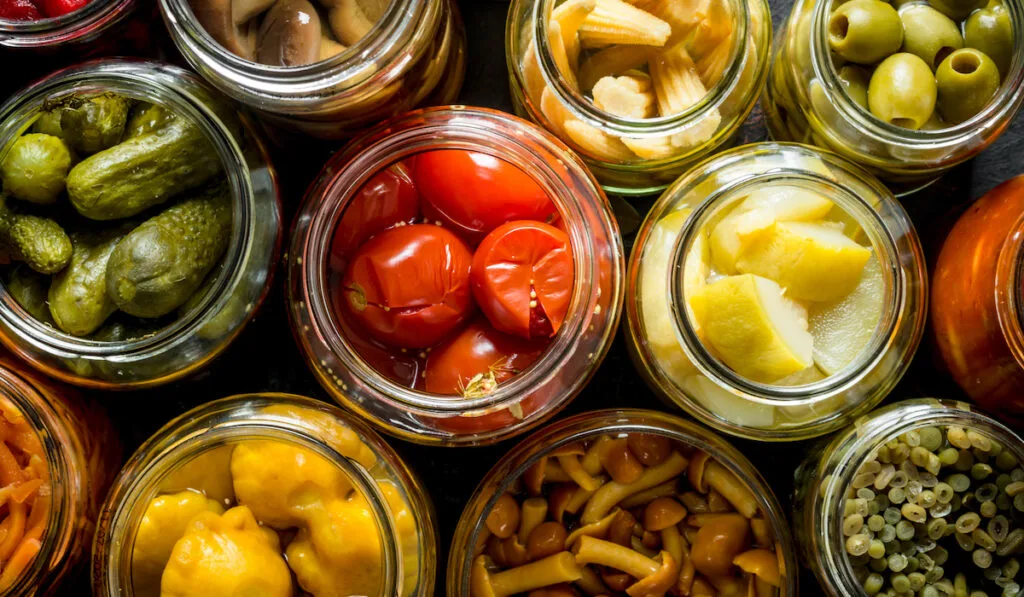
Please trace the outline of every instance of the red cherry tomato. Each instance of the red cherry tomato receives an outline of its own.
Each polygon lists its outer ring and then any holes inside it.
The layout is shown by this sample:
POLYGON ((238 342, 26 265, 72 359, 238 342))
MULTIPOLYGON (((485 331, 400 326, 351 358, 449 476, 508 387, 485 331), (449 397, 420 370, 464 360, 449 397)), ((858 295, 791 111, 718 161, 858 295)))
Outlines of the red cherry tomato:
POLYGON ((400 348, 422 348, 434 345, 467 320, 474 310, 469 278, 472 256, 464 242, 452 233, 436 225, 400 225, 379 233, 360 247, 351 260, 342 281, 344 298, 349 313, 376 340, 388 346, 400 348))
POLYGON ((379 172, 370 179, 348 205, 337 226, 332 241, 332 265, 337 269, 344 269, 344 264, 354 251, 370 237, 385 229, 401 222, 410 223, 419 217, 419 198, 415 187, 405 166, 401 164, 396 164, 379 172))
POLYGON ((346 304, 345 293, 341 291, 341 282, 339 274, 334 281, 335 287, 332 295, 338 316, 337 320, 341 333, 347 340, 352 349, 366 362, 385 378, 406 387, 413 388, 422 381, 423 360, 415 351, 397 351, 383 347, 369 338, 367 334, 360 331, 349 312, 346 304))
POLYGON ((555 206, 543 189, 528 175, 516 166, 490 155, 462 150, 438 150, 418 154, 413 164, 413 179, 423 201, 423 216, 431 221, 440 221, 475 244, 493 229, 510 220, 535 220, 545 222, 555 221, 558 215, 555 206))
POLYGON ((543 343, 526 341, 497 331, 482 317, 473 322, 461 332, 431 349, 427 358, 425 370, 425 391, 437 394, 475 397, 491 393, 498 385, 510 379, 536 361, 546 348, 543 343))
POLYGON ((517 221, 507 223, 495 229, 481 242, 474 256, 471 278, 474 296, 481 309, 495 328, 506 333, 530 339, 551 337, 558 331, 564 319, 571 298, 574 279, 574 269, 569 236, 553 226, 534 221, 517 221))

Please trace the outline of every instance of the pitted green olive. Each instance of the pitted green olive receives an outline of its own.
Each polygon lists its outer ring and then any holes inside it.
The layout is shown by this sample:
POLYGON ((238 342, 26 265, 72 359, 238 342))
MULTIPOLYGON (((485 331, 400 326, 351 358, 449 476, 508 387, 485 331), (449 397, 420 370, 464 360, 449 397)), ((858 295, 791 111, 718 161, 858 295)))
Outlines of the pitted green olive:
POLYGON ((898 53, 890 56, 878 65, 870 80, 868 91, 868 102, 870 111, 878 118, 893 125, 916 130, 925 124, 934 112, 937 94, 935 78, 930 68, 920 57, 909 53, 898 53))
POLYGON ((862 107, 868 110, 868 87, 870 80, 870 73, 863 67, 852 65, 846 65, 839 69, 838 74, 840 80, 853 101, 862 107))
POLYGON ((954 124, 967 120, 982 110, 994 97, 1000 85, 999 71, 992 59, 982 52, 971 47, 954 51, 941 63, 936 73, 936 78, 939 110, 945 121, 954 124))
POLYGON ((903 24, 904 35, 902 50, 921 57, 933 70, 953 51, 964 47, 964 42, 957 24, 944 14, 927 5, 909 5, 898 11, 903 24))
POLYGON ((967 20, 964 26, 965 38, 965 46, 979 50, 989 56, 995 63, 1002 77, 1007 76, 1013 55, 1014 45, 1013 33, 1009 15, 1005 7, 999 2, 990 2, 987 8, 975 12, 967 20))
POLYGON ((829 18, 828 29, 829 44, 832 50, 847 60, 861 64, 872 64, 900 50, 903 40, 903 27, 898 13, 892 6, 880 0, 852 0, 843 4, 834 10, 829 18))

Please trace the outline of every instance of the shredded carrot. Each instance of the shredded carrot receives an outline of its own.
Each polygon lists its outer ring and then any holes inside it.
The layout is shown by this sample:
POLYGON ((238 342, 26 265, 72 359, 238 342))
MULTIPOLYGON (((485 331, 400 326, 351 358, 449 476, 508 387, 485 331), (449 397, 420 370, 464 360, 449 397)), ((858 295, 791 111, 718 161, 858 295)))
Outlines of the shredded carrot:
POLYGON ((22 542, 6 563, 0 578, 0 590, 5 589, 13 584, 18 577, 35 557, 40 550, 41 544, 39 538, 29 538, 22 542))
POLYGON ((51 489, 49 483, 50 477, 43 446, 36 432, 18 409, 8 401, 0 398, 0 592, 13 585, 41 550, 41 543, 49 518, 51 489))

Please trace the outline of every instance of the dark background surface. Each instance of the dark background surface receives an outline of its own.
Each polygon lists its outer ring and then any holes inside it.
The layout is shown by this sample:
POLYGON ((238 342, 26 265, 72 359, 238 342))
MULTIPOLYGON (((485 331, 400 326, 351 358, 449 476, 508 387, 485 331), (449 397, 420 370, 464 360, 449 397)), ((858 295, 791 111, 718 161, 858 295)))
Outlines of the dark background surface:
MULTIPOLYGON (((212 367, 193 379, 150 391, 96 396, 110 411, 129 453, 167 421, 203 402, 235 394, 257 392, 287 392, 328 399, 307 368, 291 336, 283 304, 282 279, 279 271, 269 300, 242 336, 212 367)), ((1006 179, 1024 172, 1024 119, 1018 118, 996 143, 976 159, 952 170, 929 188, 903 200, 920 234, 931 267, 948 228, 967 204, 1006 179)), ((445 569, 452 532, 468 497, 491 466, 519 440, 515 439, 487 448, 428 448, 394 440, 389 441, 424 481, 436 506, 440 541, 437 595, 444 595, 445 569)), ((508 0, 456 0, 462 9, 468 36, 468 68, 461 103, 511 110, 504 53, 504 30, 508 0)), ((558 418, 597 409, 623 407, 671 410, 656 399, 633 369, 620 332, 594 379, 558 418)), ((734 443, 758 466, 783 504, 789 506, 793 471, 807 448, 807 442, 772 445, 734 439, 734 443)), ((299 152, 275 150, 273 158, 280 174, 286 219, 289 223, 307 185, 331 153, 327 150, 299 152)), ((955 384, 935 367, 931 339, 927 335, 908 373, 888 400, 925 396, 963 398, 955 384)), ((751 142, 767 139, 759 109, 744 126, 743 140, 751 142)), ((776 28, 787 15, 791 0, 770 0, 776 28)), ((806 570, 801 581, 803 595, 824 594, 806 570)), ((67 586, 62 595, 87 595, 88 588, 84 581, 67 586)), ((632 202, 642 214, 650 203, 649 199, 632 202)), ((158 21, 153 24, 154 43, 163 25, 158 21)))

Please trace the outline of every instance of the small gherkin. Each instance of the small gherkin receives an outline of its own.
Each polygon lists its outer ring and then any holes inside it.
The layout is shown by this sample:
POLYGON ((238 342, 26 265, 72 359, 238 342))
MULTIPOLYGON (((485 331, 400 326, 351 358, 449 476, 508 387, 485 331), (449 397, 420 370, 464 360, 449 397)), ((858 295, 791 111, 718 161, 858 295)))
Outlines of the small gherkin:
POLYGON ((62 270, 70 261, 72 253, 72 244, 66 232, 57 222, 51 219, 12 211, 7 204, 7 198, 0 193, 0 245, 12 261, 22 261, 35 271, 46 274, 54 274, 62 270))
POLYGON ((118 144, 125 130, 130 109, 135 101, 130 98, 113 93, 105 93, 89 97, 81 97, 75 96, 67 99, 60 109, 61 118, 60 123, 63 138, 75 151, 86 155, 98 152, 118 144))

